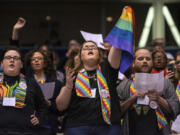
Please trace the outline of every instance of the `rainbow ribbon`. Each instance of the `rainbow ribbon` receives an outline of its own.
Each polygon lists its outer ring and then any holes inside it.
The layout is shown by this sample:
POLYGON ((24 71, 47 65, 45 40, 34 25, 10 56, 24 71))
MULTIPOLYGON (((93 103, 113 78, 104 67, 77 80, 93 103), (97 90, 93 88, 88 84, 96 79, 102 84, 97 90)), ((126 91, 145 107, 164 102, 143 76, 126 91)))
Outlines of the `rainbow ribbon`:
MULTIPOLYGON (((157 109, 155 109, 156 114, 157 118, 158 126, 160 130, 161 128, 162 130, 163 126, 164 128, 167 123, 166 119, 163 113, 160 108, 159 106, 157 109)), ((133 96, 134 95, 136 91, 134 87, 134 79, 135 81, 134 77, 133 80, 130 86, 130 96, 133 96)), ((137 104, 133 104, 132 107, 132 108, 136 108, 138 105, 137 104)))
POLYGON ((178 84, 176 88, 176 93, 178 97, 178 98, 180 102, 180 81, 179 79, 178 84))
MULTIPOLYGON (((101 102, 101 107, 103 118, 106 123, 110 125, 111 123, 111 102, 110 97, 109 90, 106 80, 103 75, 101 71, 101 68, 98 64, 97 70, 96 68, 97 80, 99 85, 98 85, 100 93, 102 90, 105 90, 108 94, 108 96, 106 97, 101 96, 101 94, 100 94, 101 102)), ((76 92, 77 96, 84 97, 90 97, 92 96, 91 91, 90 85, 87 73, 86 71, 80 71, 77 76, 75 84, 76 92)))
POLYGON ((6 85, 3 85, 4 78, 3 75, 0 75, 0 96, 1 98, 6 97, 16 97, 16 103, 15 108, 23 108, 25 104, 24 105, 25 101, 26 93, 27 86, 26 82, 24 78, 20 78, 20 79, 19 83, 17 80, 13 86, 9 86, 6 82, 6 85), (21 86, 23 85, 24 87, 21 86))

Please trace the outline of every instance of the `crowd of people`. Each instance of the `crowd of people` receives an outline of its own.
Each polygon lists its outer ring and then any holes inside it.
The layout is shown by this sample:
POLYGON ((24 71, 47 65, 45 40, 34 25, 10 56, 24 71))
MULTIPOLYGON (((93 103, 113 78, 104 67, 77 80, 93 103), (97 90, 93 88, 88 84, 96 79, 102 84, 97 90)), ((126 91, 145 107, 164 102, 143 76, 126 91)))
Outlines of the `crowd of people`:
POLYGON ((19 49, 19 32, 25 25, 27 21, 23 18, 19 18, 13 29, 12 35, 10 41, 10 45, 3 49, 0 58, 2 71, 0 74, 0 135, 55 135, 60 132, 66 135, 163 135, 178 134, 178 132, 170 130, 172 123, 180 113, 180 51, 178 51, 174 59, 166 54, 165 49, 165 39, 157 39, 152 42, 152 51, 145 48, 140 48, 135 51, 133 63, 125 73, 123 78, 118 78, 122 51, 118 49, 106 42, 102 44, 105 49, 98 48, 97 44, 93 41, 86 41, 81 44, 75 40, 70 40, 67 52, 64 59, 59 58, 57 53, 44 44, 30 51, 23 56, 19 49), (134 88, 135 78, 135 73, 147 73, 154 74, 162 72, 164 75, 164 87, 160 93, 153 89, 146 92, 139 91, 134 88), (150 103, 156 103, 157 107, 153 107, 150 105, 137 104, 137 99, 148 97, 150 103))

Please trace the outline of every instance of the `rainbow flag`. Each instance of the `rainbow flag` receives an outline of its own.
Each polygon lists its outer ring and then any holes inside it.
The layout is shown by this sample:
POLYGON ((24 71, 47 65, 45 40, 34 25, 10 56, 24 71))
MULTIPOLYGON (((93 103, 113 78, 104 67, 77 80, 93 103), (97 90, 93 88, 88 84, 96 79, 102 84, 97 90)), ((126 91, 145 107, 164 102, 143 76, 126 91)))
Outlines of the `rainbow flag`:
POLYGON ((134 41, 134 29, 135 24, 134 13, 131 7, 127 6, 123 9, 123 11, 121 16, 114 27, 107 36, 104 40, 104 41, 109 43, 113 46, 122 50, 122 57, 120 67, 120 72, 124 73, 129 67, 132 64, 133 60, 134 41))

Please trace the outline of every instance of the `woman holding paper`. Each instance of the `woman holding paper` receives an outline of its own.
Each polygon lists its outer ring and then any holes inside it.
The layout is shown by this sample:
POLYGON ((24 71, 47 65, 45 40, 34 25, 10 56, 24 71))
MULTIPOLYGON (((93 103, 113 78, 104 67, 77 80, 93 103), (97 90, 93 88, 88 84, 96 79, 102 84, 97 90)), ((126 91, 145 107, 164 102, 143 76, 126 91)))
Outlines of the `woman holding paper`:
POLYGON ((58 125, 58 123, 57 118, 59 114, 60 116, 60 112, 57 110, 55 100, 61 88, 61 83, 56 78, 56 73, 54 69, 53 70, 53 65, 49 59, 47 55, 46 55, 40 50, 33 50, 28 53, 25 58, 25 63, 27 71, 27 76, 35 80, 41 87, 43 93, 49 107, 49 111, 47 119, 45 123, 42 127, 43 131, 42 134, 49 135, 55 135, 57 131, 58 125), (49 91, 53 91, 53 93, 49 92, 47 90, 49 87, 49 91), (49 97, 49 94, 51 93, 52 97, 49 97))
POLYGON ((67 120, 65 124, 65 135, 87 135, 91 134, 98 135, 116 135, 116 134, 120 135, 120 111, 118 99, 116 91, 116 82, 118 74, 120 64, 121 54, 121 50, 114 47, 111 47, 109 54, 107 59, 102 62, 101 55, 97 46, 93 41, 87 41, 82 44, 79 55, 80 61, 79 65, 74 70, 67 68, 66 71, 66 85, 62 88, 60 93, 56 100, 57 105, 59 110, 62 111, 68 108, 68 113, 67 120))

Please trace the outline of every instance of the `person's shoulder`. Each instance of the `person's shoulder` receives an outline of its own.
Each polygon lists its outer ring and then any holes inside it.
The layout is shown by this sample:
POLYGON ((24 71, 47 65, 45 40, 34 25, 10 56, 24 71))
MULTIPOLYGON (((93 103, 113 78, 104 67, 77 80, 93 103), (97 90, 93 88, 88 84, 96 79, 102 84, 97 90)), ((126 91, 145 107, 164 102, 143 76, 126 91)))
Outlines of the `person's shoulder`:
POLYGON ((132 81, 128 79, 126 80, 124 80, 119 83, 117 87, 117 91, 119 89, 124 89, 125 87, 129 87, 132 81))

